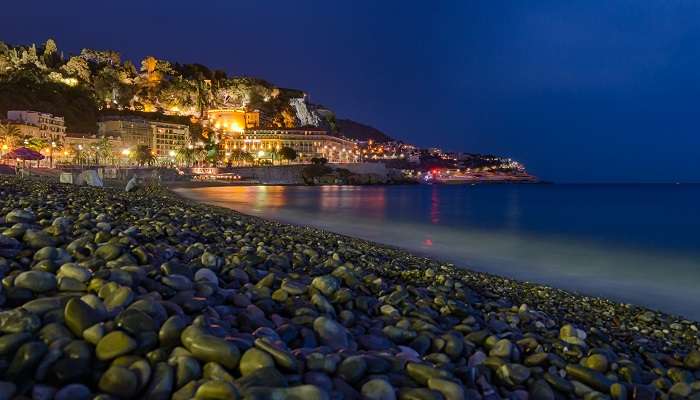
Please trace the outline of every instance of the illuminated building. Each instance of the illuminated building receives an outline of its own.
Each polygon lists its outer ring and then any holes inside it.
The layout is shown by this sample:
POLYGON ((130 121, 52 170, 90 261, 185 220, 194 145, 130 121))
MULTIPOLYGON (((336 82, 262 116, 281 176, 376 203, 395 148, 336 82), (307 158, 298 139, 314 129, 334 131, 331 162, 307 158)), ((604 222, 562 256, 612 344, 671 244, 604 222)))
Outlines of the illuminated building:
POLYGON ((350 162, 356 162, 360 159, 355 142, 339 137, 330 135, 325 129, 312 127, 310 128, 289 128, 250 129, 239 133, 227 133, 222 136, 224 148, 228 150, 241 150, 249 153, 257 158, 272 159, 274 152, 278 151, 283 147, 289 147, 297 151, 298 161, 308 161, 314 158, 325 158, 331 163, 350 162))
POLYGON ((255 129, 259 127, 260 123, 260 115, 259 111, 247 111, 243 109, 213 109, 207 111, 208 116, 209 126, 217 130, 221 130, 225 132, 241 132, 246 129, 255 129))
POLYGON ((124 147, 130 148, 134 148, 140 145, 146 145, 154 152, 157 157, 168 157, 171 153, 187 145, 190 141, 189 126, 185 125, 163 122, 149 121, 139 117, 119 116, 104 117, 98 124, 98 136, 110 136, 119 137, 124 147))
POLYGON ((150 147, 157 157, 164 157, 169 156, 181 148, 185 146, 190 142, 189 127, 185 125, 159 122, 150 122, 151 133, 150 137, 151 141, 150 147))
POLYGON ((66 128, 64 118, 62 117, 36 111, 18 110, 11 110, 6 113, 8 121, 18 127, 22 136, 27 136, 41 138, 50 141, 62 141, 65 135, 66 128))

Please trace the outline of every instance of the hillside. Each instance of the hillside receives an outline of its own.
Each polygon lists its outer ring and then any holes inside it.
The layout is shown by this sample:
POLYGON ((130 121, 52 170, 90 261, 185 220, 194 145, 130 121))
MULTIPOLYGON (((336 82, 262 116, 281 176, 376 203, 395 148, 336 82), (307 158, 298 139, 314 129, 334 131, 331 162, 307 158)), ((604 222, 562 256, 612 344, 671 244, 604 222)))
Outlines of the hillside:
POLYGON ((346 137, 358 140, 365 141, 371 140, 378 143, 388 142, 394 140, 383 132, 373 127, 347 119, 337 119, 336 123, 339 133, 346 137))
POLYGON ((182 64, 149 56, 138 62, 123 60, 117 51, 84 49, 77 55, 66 57, 53 40, 49 38, 44 44, 15 46, 0 42, 0 117, 11 109, 29 109, 65 116, 68 132, 95 133, 99 114, 132 113, 155 118, 165 115, 177 116, 196 121, 210 108, 242 108, 261 111, 261 126, 291 128, 311 125, 335 130, 335 116, 332 111, 308 102, 306 94, 302 90, 279 87, 262 79, 242 76, 229 77, 225 71, 212 70, 202 64, 182 64))

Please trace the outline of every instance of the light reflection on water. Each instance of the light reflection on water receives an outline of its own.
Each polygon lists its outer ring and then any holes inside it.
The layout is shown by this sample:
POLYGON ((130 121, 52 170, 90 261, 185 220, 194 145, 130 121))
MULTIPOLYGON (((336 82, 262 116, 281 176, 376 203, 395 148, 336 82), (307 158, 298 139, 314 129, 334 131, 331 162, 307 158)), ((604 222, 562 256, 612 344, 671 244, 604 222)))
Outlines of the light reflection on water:
POLYGON ((297 224, 304 224, 404 248, 415 252, 475 269, 641 304, 681 314, 700 320, 700 236, 695 232, 700 225, 700 186, 631 185, 625 186, 600 185, 538 185, 534 186, 500 186, 302 187, 269 186, 247 187, 217 187, 177 190, 182 195, 250 214, 297 224))

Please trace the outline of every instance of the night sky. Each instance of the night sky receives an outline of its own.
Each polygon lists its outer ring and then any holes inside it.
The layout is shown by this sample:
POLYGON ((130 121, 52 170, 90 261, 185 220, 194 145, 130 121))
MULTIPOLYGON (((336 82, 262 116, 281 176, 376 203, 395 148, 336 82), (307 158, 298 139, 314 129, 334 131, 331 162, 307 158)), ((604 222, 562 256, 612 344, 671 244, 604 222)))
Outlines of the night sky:
POLYGON ((280 86, 304 89, 314 101, 332 109, 340 116, 372 125, 395 137, 422 146, 439 146, 449 150, 500 154, 517 158, 541 178, 557 181, 672 181, 700 181, 700 2, 688 0, 476 1, 258 1, 33 1, 3 1, 0 40, 13 44, 40 42, 52 36, 66 55, 79 52, 82 47, 119 50, 126 59, 139 60, 147 55, 185 63, 198 62, 231 74, 259 76, 280 86))

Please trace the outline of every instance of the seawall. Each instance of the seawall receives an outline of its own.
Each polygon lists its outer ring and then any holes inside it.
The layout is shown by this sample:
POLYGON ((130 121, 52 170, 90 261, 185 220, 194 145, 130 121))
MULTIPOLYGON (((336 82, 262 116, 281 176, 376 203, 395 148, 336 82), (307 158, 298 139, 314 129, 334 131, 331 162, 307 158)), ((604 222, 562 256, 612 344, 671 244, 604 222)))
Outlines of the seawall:
MULTIPOLYGON (((247 167, 233 168, 233 172, 240 175, 245 178, 254 179, 259 181, 264 184, 304 184, 302 177, 302 169, 307 165, 283 165, 281 166, 247 167)), ((330 167, 346 169, 356 174, 375 174, 386 179, 389 175, 389 171, 383 163, 349 163, 345 164, 328 164, 330 167)))

